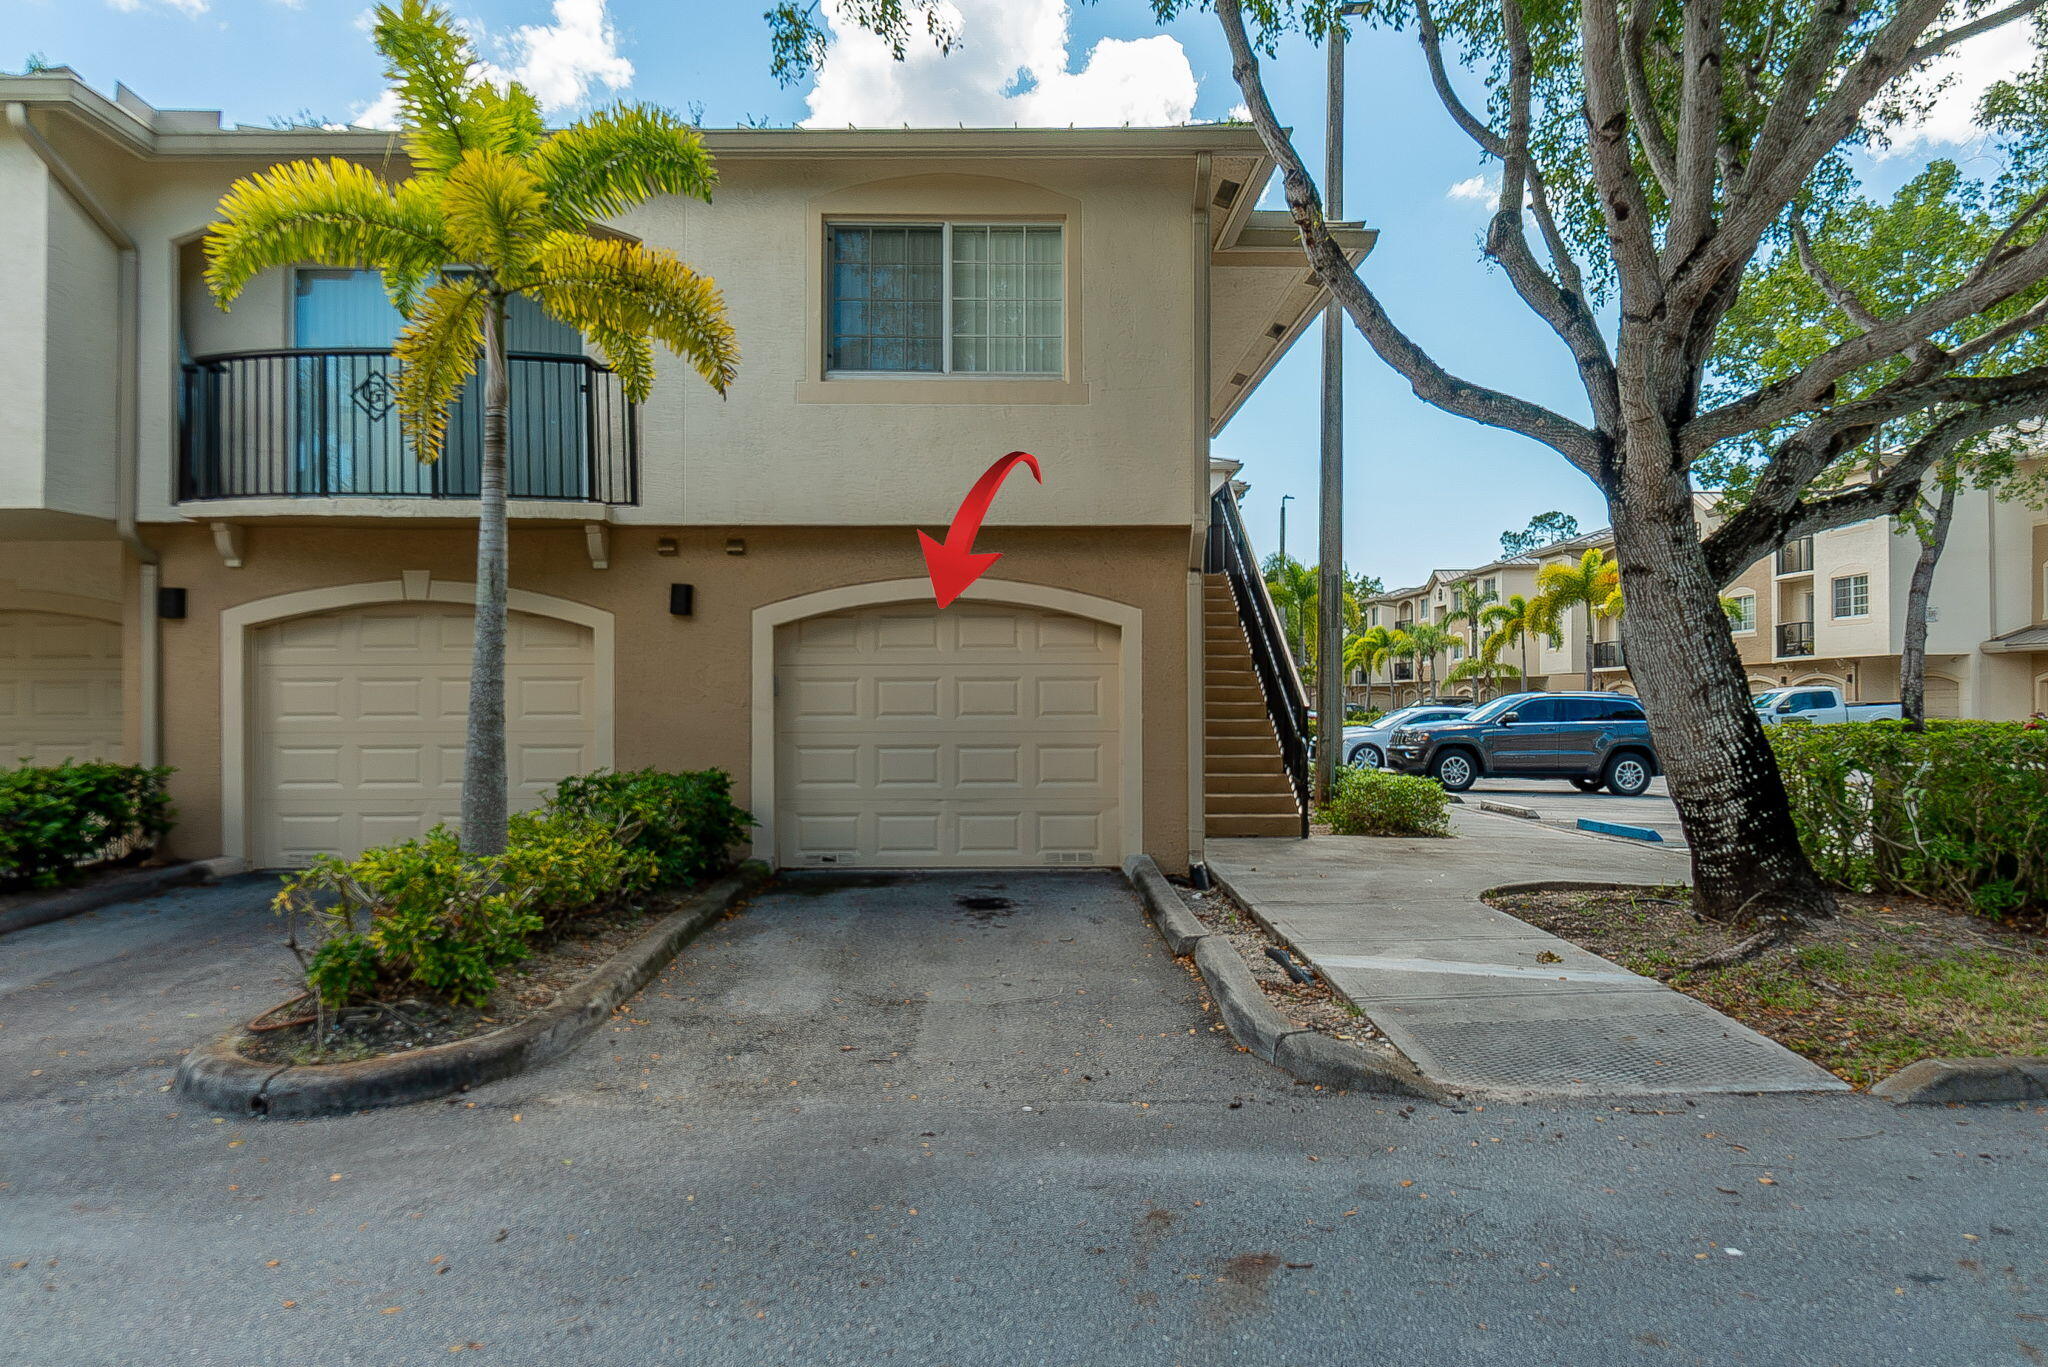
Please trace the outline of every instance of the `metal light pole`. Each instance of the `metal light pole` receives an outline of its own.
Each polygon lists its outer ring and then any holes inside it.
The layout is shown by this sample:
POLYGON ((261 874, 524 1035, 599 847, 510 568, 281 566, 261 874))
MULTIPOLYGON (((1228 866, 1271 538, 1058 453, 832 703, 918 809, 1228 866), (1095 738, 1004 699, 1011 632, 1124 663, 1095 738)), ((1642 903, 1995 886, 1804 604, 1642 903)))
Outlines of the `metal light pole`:
POLYGON ((1286 527, 1287 511, 1286 504, 1296 497, 1291 494, 1284 494, 1280 500, 1279 537, 1279 557, 1282 563, 1286 563, 1286 527))
MULTIPOLYGON (((1324 311, 1322 358, 1317 657, 1317 737, 1314 790, 1318 802, 1327 801, 1334 785, 1346 711, 1342 662, 1344 577, 1342 524, 1343 446, 1342 348, 1345 317, 1333 300, 1324 311)), ((1343 182, 1344 35, 1334 24, 1327 37, 1326 150, 1323 207, 1326 222, 1342 221, 1343 182)), ((1362 5, 1339 5, 1339 17, 1361 11, 1362 5)))

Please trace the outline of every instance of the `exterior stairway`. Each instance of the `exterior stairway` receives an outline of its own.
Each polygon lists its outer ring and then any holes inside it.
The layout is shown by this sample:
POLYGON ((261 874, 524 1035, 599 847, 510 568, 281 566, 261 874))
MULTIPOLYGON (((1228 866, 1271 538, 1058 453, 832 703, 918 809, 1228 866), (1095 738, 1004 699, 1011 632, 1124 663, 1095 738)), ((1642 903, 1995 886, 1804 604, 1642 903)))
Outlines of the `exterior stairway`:
POLYGON ((1205 701, 1205 832, 1212 837, 1257 836, 1296 837, 1302 834, 1301 812, 1266 705, 1229 582, 1223 573, 1205 575, 1204 601, 1205 701))

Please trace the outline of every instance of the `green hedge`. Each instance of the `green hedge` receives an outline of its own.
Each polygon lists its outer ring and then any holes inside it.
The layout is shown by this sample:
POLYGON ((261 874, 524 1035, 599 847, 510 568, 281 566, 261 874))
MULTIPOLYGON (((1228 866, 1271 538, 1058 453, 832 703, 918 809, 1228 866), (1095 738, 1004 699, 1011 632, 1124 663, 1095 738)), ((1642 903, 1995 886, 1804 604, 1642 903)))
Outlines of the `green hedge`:
POLYGON ((1376 836, 1449 836, 1449 794, 1433 780, 1384 770, 1342 767, 1337 770, 1335 792, 1320 814, 1337 834, 1376 836))
POLYGON ((1896 721, 1823 725, 1791 724, 1768 727, 1804 847, 1823 877, 1846 888, 1869 892, 1908 892, 1996 916, 2048 908, 2048 729, 2024 723, 1936 722, 1918 734, 1896 721))
POLYGON ((0 888, 46 888, 71 880, 96 863, 145 850, 170 829, 175 811, 164 789, 171 769, 99 763, 67 763, 52 767, 24 767, 0 771, 0 888))
POLYGON ((372 849, 350 860, 325 855, 286 880, 273 905, 280 914, 310 919, 316 943, 303 959, 307 985, 328 1007, 414 996, 481 1006, 496 989, 499 971, 530 956, 538 939, 640 893, 688 885, 722 870, 753 819, 730 801, 730 777, 721 771, 671 774, 647 770, 626 774, 598 773, 565 781, 541 810, 513 816, 502 856, 463 859, 454 832, 441 826, 419 839, 372 849))

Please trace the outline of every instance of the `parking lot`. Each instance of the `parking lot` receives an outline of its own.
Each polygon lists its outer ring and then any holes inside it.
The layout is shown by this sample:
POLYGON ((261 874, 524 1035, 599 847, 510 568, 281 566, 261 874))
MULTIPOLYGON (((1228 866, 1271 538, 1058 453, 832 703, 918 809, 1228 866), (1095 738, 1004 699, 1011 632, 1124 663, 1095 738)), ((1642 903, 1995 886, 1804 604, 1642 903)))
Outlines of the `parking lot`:
POLYGON ((1480 779, 1461 797, 1470 806, 1492 801, 1534 811, 1543 822, 1572 830, 1581 817, 1654 829, 1666 844, 1684 848, 1685 838, 1676 809, 1668 794, 1667 781, 1661 776, 1653 780, 1648 791, 1640 797, 1619 797, 1607 792, 1581 793, 1563 780, 1511 779, 1480 779))

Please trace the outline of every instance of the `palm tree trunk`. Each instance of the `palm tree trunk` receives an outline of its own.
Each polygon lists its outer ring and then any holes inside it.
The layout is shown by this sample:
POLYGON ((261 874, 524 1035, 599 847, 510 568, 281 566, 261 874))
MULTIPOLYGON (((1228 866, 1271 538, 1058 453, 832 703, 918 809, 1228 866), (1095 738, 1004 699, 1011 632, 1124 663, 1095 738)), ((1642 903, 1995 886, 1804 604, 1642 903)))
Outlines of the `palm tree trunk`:
POLYGON ((1517 637, 1520 650, 1521 678, 1521 688, 1526 691, 1529 686, 1529 672, 1527 667, 1528 659, 1526 632, 1520 632, 1517 637))
POLYGON ((483 369, 484 410, 477 548, 474 629, 461 807, 461 849, 469 856, 496 855, 506 849, 508 816, 505 664, 508 582, 507 475, 509 388, 504 338, 504 305, 500 298, 485 314, 483 369))
POLYGON ((1594 605, 1589 601, 1584 605, 1586 614, 1584 640, 1584 689, 1589 692, 1594 690, 1594 605))
POLYGON ((1924 541, 1910 581, 1907 613, 1900 665, 1901 711, 1908 727, 1915 731, 1925 731, 1925 674, 1929 600, 1936 567, 1945 545, 1954 512, 1955 482, 1944 483, 1929 538, 1924 541))

